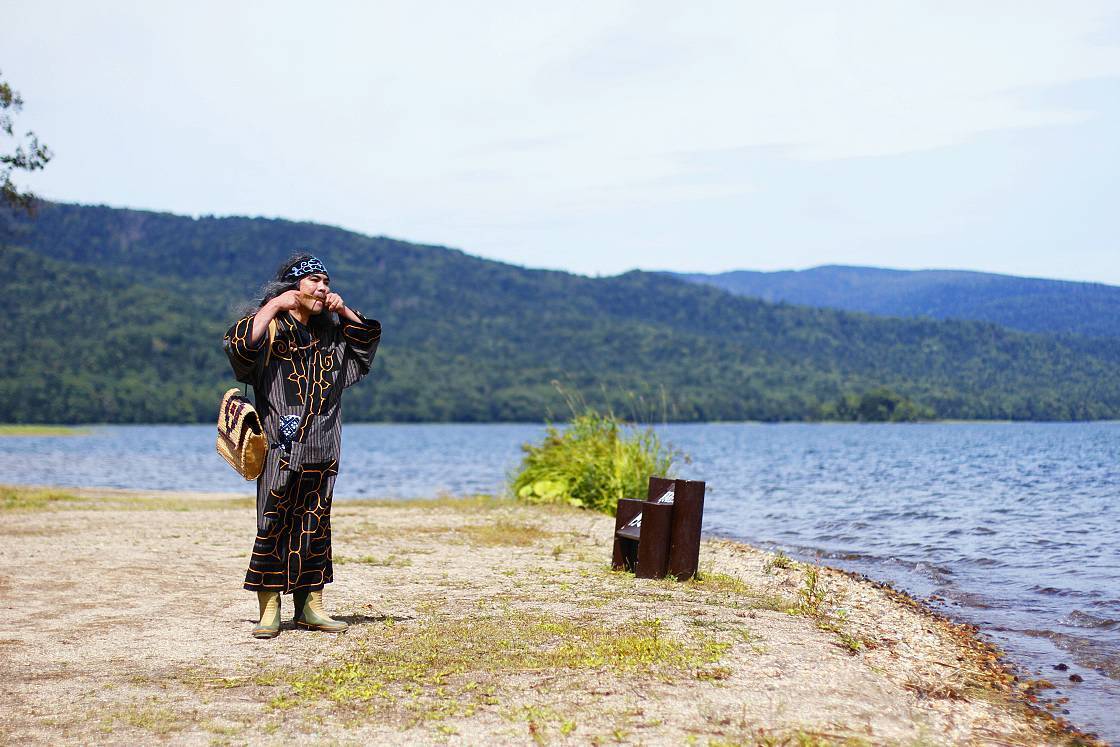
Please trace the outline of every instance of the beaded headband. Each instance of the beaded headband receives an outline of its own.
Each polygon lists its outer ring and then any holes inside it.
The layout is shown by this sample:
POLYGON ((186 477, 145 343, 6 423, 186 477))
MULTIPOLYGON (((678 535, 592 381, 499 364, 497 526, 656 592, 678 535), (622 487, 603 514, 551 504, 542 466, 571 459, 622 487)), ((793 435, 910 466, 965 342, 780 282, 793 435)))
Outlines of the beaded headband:
POLYGON ((302 277, 313 273, 317 273, 325 275, 329 278, 329 274, 321 261, 318 258, 312 257, 292 266, 283 275, 282 280, 288 281, 293 280, 297 280, 302 277))

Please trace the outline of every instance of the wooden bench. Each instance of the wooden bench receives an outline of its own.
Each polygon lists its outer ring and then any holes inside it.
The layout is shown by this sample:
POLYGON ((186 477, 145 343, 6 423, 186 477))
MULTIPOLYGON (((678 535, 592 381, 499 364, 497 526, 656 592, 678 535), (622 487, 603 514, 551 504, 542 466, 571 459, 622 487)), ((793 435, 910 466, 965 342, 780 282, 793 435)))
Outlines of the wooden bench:
POLYGON ((676 480, 651 476, 646 500, 620 499, 617 512, 612 563, 613 569, 633 571, 638 578, 660 578, 671 575, 680 580, 687 580, 697 573, 705 488, 704 481, 676 480))

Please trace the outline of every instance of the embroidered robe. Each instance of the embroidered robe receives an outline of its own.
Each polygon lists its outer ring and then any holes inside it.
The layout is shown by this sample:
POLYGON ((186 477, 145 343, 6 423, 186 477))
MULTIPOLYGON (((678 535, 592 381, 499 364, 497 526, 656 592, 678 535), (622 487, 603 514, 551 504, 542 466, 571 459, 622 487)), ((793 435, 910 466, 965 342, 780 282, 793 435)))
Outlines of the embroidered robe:
POLYGON ((381 323, 359 315, 359 323, 343 318, 319 337, 286 311, 276 316, 276 333, 270 343, 268 332, 254 346, 250 343, 253 321, 251 315, 237 321, 225 335, 224 346, 237 379, 254 387, 255 402, 270 447, 263 471, 257 481, 257 534, 245 583, 247 590, 290 592, 299 589, 316 589, 333 580, 330 540, 330 509, 341 446, 341 397, 344 390, 361 380, 368 373, 380 339, 381 323))

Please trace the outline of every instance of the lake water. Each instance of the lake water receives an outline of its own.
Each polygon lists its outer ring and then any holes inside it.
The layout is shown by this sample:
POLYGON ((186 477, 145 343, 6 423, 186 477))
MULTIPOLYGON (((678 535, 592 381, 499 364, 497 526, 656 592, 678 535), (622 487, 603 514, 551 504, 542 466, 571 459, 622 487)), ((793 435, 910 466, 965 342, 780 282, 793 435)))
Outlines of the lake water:
MULTIPOLYGON (((681 424, 658 427, 663 437, 692 456, 679 475, 708 481, 704 530, 857 571, 925 597, 936 595, 946 601, 934 603, 953 617, 977 624, 1024 668, 1052 680, 1067 697, 1071 721, 1112 741, 1120 741, 1120 423, 1058 424, 984 424, 858 425, 681 424), (1071 673, 1084 677, 1081 684, 1068 681, 1071 673)), ((10 437, 0 439, 0 482, 244 492, 252 489, 214 454, 212 426, 124 426, 95 428, 86 436, 54 438, 10 437)), ((336 497, 410 497, 502 491, 504 477, 518 464, 521 444, 541 438, 541 425, 371 425, 347 425, 336 497)))

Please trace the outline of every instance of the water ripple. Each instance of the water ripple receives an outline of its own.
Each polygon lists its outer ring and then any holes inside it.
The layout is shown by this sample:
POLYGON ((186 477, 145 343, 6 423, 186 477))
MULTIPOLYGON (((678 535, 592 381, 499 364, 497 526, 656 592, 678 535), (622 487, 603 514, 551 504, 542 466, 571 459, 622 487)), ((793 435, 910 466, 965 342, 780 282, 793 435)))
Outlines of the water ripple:
MULTIPOLYGON (((1111 677, 1120 670, 1120 602, 1115 591, 1120 584, 1120 423, 1072 423, 1064 424, 935 424, 910 426, 709 424, 659 426, 663 439, 692 455, 681 475, 708 481, 705 529, 756 542, 773 542, 806 559, 818 558, 898 585, 918 596, 942 596, 953 614, 983 626, 1014 658, 1037 672, 1048 671, 1062 656, 1071 655, 1085 681, 1067 692, 1073 721, 1120 743, 1120 684, 1111 677)), ((501 491, 505 476, 519 464, 521 443, 541 439, 542 425, 347 425, 337 496, 407 497, 501 491)), ((132 426, 100 428, 84 438, 4 438, 0 466, 7 482, 246 492, 246 484, 213 455, 213 427, 132 426)))

